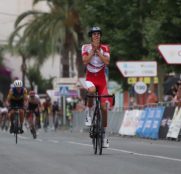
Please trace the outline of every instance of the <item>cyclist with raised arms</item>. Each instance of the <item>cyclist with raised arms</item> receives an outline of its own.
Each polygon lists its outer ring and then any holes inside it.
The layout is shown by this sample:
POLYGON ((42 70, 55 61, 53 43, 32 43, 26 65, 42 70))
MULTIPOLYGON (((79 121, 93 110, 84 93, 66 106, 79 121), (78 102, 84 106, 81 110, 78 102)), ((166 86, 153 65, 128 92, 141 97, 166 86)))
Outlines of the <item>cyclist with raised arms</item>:
MULTIPOLYGON (((106 65, 108 65, 110 61, 110 49, 108 45, 104 44, 101 43, 101 39, 102 33, 100 27, 92 27, 89 32, 88 34, 91 39, 91 43, 90 44, 86 44, 82 46, 82 58, 83 62, 86 66, 86 87, 88 92, 91 93, 95 93, 97 89, 99 95, 108 95, 107 83, 106 80, 105 69, 106 65)), ((104 136, 103 147, 109 147, 109 143, 107 138, 105 135, 107 124, 107 114, 106 101, 110 101, 110 99, 105 98, 101 98, 101 102, 103 118, 104 136)), ((88 105, 87 103, 89 110, 86 120, 86 125, 90 126, 91 122, 90 113, 90 109, 93 105, 92 101, 89 98, 88 105)))
POLYGON ((9 114, 10 122, 11 122, 10 133, 13 133, 14 129, 13 122, 14 111, 15 113, 14 109, 11 109, 12 108, 16 107, 20 108, 20 133, 21 133, 25 132, 23 130, 24 114, 24 106, 26 106, 27 102, 27 90, 24 86, 23 88, 23 84, 21 80, 15 80, 12 87, 10 88, 7 98, 8 107, 9 106, 11 110, 10 110, 9 114))

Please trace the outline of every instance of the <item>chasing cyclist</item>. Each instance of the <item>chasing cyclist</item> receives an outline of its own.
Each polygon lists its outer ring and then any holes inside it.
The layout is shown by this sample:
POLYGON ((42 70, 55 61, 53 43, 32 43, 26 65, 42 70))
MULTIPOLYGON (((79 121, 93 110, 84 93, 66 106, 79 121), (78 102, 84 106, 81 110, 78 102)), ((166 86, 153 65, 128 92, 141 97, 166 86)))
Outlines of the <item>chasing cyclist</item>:
POLYGON ((43 126, 45 129, 46 130, 48 128, 49 124, 49 118, 51 110, 52 104, 51 105, 51 100, 49 96, 48 95, 45 99, 45 100, 42 105, 42 109, 43 119, 43 126))
MULTIPOLYGON (((101 43, 101 39, 102 33, 100 27, 92 27, 89 32, 88 34, 91 39, 91 43, 90 44, 86 44, 82 46, 82 56, 83 62, 86 66, 86 87, 88 92, 91 93, 95 93, 97 88, 98 92, 98 95, 108 95, 107 83, 106 80, 105 69, 106 65, 108 65, 110 61, 110 50, 109 46, 101 43)), ((103 117, 103 123, 104 131, 105 133, 106 132, 107 122, 107 113, 106 102, 111 100, 106 98, 101 98, 101 102, 103 117)), ((104 132, 104 135, 103 147, 109 147, 109 143, 107 138, 104 132)), ((88 115, 86 119, 86 125, 90 125, 91 121, 90 114, 88 115)), ((89 99, 88 103, 88 107, 90 108, 94 105, 93 104, 91 100, 89 99)), ((91 109, 89 109, 89 114, 90 112, 91 109)))
MULTIPOLYGON (((29 117, 32 111, 35 115, 36 117, 36 121, 34 126, 33 123, 29 123, 32 125, 33 125, 34 128, 38 128, 42 127, 40 125, 40 110, 41 104, 39 96, 35 93, 36 92, 32 90, 32 91, 29 92, 28 103, 28 108, 27 108, 29 112, 28 113, 27 118, 28 116, 28 121, 29 119, 29 117)), ((29 120, 32 121, 34 120, 29 120)))
POLYGON ((23 88, 23 84, 21 80, 15 80, 12 87, 10 89, 7 98, 7 103, 10 108, 9 116, 11 124, 10 129, 10 133, 13 133, 14 131, 14 127, 13 123, 14 115, 15 110, 12 108, 17 107, 20 109, 20 133, 21 133, 25 132, 23 130, 24 114, 24 108, 27 104, 27 90, 24 86, 23 88))

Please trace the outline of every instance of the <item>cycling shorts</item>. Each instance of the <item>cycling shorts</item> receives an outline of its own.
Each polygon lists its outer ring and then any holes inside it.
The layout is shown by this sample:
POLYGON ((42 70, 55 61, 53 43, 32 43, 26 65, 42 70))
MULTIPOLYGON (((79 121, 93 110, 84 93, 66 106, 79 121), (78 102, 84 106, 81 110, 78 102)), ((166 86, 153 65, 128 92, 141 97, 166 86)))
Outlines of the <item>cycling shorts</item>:
POLYGON ((24 100, 22 99, 20 100, 10 100, 10 108, 15 108, 15 107, 19 108, 23 108, 24 106, 24 100))
POLYGON ((37 109, 38 108, 38 104, 34 103, 30 103, 29 101, 28 106, 28 110, 32 110, 33 111, 37 109))
MULTIPOLYGON (((90 83, 89 82, 92 82, 96 88, 98 92, 98 95, 108 95, 108 92, 106 79, 104 67, 103 69, 96 73, 92 73, 88 71, 86 73, 86 81, 88 81, 89 84, 92 84, 90 83)), ((111 98, 101 98, 101 103, 105 103, 107 102, 112 103, 111 98)))

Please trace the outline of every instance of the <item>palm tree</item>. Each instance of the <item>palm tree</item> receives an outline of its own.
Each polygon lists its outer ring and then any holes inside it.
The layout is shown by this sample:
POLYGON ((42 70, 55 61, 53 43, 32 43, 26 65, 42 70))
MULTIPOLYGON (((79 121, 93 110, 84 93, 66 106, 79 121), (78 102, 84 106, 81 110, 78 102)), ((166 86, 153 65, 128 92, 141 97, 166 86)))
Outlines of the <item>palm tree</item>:
MULTIPOLYGON (((17 19, 15 24, 16 28, 24 28, 23 36, 20 41, 20 43, 24 43, 27 39, 31 43, 38 42, 42 42, 42 48, 46 54, 55 53, 60 52, 61 58, 62 72, 60 76, 65 77, 69 77, 69 69, 70 55, 79 55, 79 59, 76 61, 80 61, 80 50, 78 45, 81 41, 82 37, 80 37, 80 29, 78 32, 78 28, 80 28, 80 22, 78 14, 74 7, 74 0, 34 0, 33 3, 34 5, 41 1, 46 1, 50 9, 50 12, 43 12, 32 10, 22 13, 17 19), (26 23, 22 23, 26 17, 29 19, 26 23), (29 18, 31 15, 31 19, 29 18)), ((76 64, 80 66, 80 63, 76 64)), ((81 71, 78 73, 82 73, 81 71)))
POLYGON ((9 38, 9 40, 8 49, 14 54, 21 56, 22 60, 21 70, 22 72, 22 80, 24 85, 25 83, 25 78, 27 71, 26 61, 30 59, 34 58, 38 67, 40 67, 47 57, 47 53, 41 49, 43 47, 41 42, 35 41, 32 38, 31 40, 28 38, 25 39, 21 33, 22 33, 23 27, 26 25, 22 25, 18 27, 15 24, 15 29, 11 34, 9 38))

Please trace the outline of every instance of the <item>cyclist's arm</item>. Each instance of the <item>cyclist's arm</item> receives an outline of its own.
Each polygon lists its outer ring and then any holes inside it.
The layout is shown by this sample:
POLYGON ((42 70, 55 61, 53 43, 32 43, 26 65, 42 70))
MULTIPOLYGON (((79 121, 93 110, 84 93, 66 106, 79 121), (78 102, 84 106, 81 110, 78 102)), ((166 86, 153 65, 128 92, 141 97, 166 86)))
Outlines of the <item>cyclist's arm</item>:
POLYGON ((25 106, 28 106, 28 94, 26 89, 24 89, 24 102, 25 106))
POLYGON ((12 89, 10 89, 8 93, 7 100, 6 99, 6 103, 8 106, 12 97, 12 89))
POLYGON ((94 50, 91 50, 90 53, 85 54, 82 56, 83 62, 85 65, 89 63, 91 59, 94 54, 94 50))
POLYGON ((109 65, 110 60, 109 57, 102 54, 101 53, 99 50, 96 50, 96 52, 99 57, 104 63, 104 64, 109 65))

